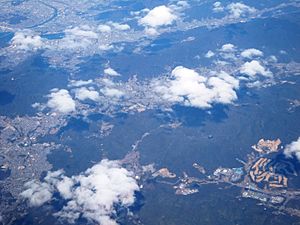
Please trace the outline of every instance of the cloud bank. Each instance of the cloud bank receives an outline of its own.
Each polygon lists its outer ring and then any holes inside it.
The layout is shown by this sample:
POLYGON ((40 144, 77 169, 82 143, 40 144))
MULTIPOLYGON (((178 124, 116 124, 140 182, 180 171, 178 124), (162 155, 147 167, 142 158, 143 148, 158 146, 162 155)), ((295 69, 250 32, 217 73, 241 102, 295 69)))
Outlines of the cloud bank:
POLYGON ((84 218, 92 222, 104 225, 116 225, 117 223, 113 217, 115 217, 115 206, 119 205, 127 207, 133 204, 135 200, 134 192, 139 190, 138 186, 134 178, 132 173, 121 167, 118 161, 101 160, 101 162, 88 169, 83 173, 79 175, 70 177, 65 176, 63 170, 48 173, 43 182, 33 181, 30 182, 25 185, 26 190, 20 195, 27 200, 31 206, 40 206, 52 199, 54 193, 58 193, 66 202, 64 206, 59 212, 55 213, 55 216, 66 219, 70 223, 75 223, 77 219, 84 218))

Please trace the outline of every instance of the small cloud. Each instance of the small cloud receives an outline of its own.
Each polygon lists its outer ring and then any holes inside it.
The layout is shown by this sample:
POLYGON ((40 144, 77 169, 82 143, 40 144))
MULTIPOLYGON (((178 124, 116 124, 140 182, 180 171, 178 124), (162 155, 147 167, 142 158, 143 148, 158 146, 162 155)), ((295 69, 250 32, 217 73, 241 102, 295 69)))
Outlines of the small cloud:
POLYGON ((248 75, 248 76, 253 79, 254 78, 258 75, 261 75, 265 77, 269 77, 269 78, 273 77, 273 75, 271 71, 267 70, 262 66, 260 62, 256 60, 252 60, 251 62, 247 62, 242 65, 240 69, 240 73, 248 75))
POLYGON ((254 57, 261 57, 263 56, 263 52, 259 50, 254 48, 249 48, 251 49, 247 49, 243 51, 242 50, 241 56, 245 58, 249 58, 250 59, 254 57))
POLYGON ((101 24, 96 28, 101 32, 106 33, 110 33, 111 31, 111 27, 107 25, 103 25, 101 24))
POLYGON ((190 36, 186 38, 181 41, 182 43, 186 42, 190 42, 195 40, 196 38, 194 36, 190 36))
POLYGON ((284 152, 285 156, 290 158, 290 156, 291 158, 294 154, 299 161, 300 159, 300 138, 299 136, 298 140, 291 143, 285 147, 284 152))
POLYGON ((28 201, 29 205, 33 207, 37 207, 42 205, 47 202, 51 200, 52 196, 52 190, 51 186, 46 183, 40 183, 36 181, 29 181, 31 182, 27 182, 25 185, 26 190, 24 191, 20 194, 22 198, 28 199, 28 201))
POLYGON ((34 50, 42 48, 43 44, 43 40, 39 35, 35 35, 30 32, 25 30, 26 31, 20 31, 15 33, 14 36, 11 41, 12 46, 18 49, 27 51, 30 50, 34 50))
POLYGON ((91 79, 86 81, 82 80, 71 80, 68 86, 71 87, 76 87, 85 86, 92 83, 94 81, 92 80, 91 79))
POLYGON ((139 20, 139 23, 145 26, 156 27, 167 25, 171 25, 176 19, 178 17, 174 14, 173 13, 172 9, 171 9, 164 5, 160 5, 162 6, 158 6, 149 11, 147 15, 139 20))
POLYGON ((78 99, 83 101, 89 99, 93 101, 95 101, 99 100, 99 96, 100 97, 98 92, 94 90, 90 90, 85 87, 81 87, 81 88, 75 90, 75 97, 78 99))
POLYGON ((146 27, 145 29, 145 33, 148 35, 152 36, 156 36, 160 34, 159 33, 155 28, 151 27, 146 27))
POLYGON ((133 204, 135 200, 134 193, 139 190, 136 180, 133 178, 133 174, 127 170, 121 167, 118 161, 103 160, 79 175, 77 175, 70 177, 66 176, 62 170, 51 172, 48 173, 43 182, 35 181, 28 182, 25 186, 26 190, 21 193, 22 197, 28 200, 29 206, 39 206, 53 199, 53 195, 57 193, 65 200, 63 208, 53 215, 65 219, 70 223, 74 223, 79 219, 84 218, 95 223, 109 225, 117 225, 116 216, 116 206, 128 207, 133 204))
POLYGON ((205 55, 206 58, 210 58, 214 56, 215 54, 213 51, 209 50, 205 55))
POLYGON ((94 29, 89 26, 85 25, 77 27, 75 27, 70 29, 66 29, 65 32, 65 36, 61 41, 58 46, 63 49, 71 49, 86 48, 96 43, 98 38, 98 34, 92 30, 94 29))
POLYGON ((233 44, 229 43, 225 44, 222 46, 220 50, 224 52, 230 52, 235 51, 235 46, 233 44))
POLYGON ((179 1, 175 4, 178 4, 176 5, 182 8, 186 8, 190 6, 188 2, 186 1, 179 1))
POLYGON ((127 24, 123 24, 112 22, 110 22, 108 23, 116 29, 122 31, 129 30, 130 28, 131 27, 127 24))
POLYGON ((267 60, 272 63, 276 63, 278 60, 276 56, 272 55, 267 59, 267 60))
POLYGON ((92 30, 90 27, 85 25, 86 26, 76 27, 75 27, 71 29, 68 29, 64 32, 67 33, 69 35, 71 35, 79 37, 87 38, 91 38, 93 39, 98 38, 98 35, 93 31, 92 30))
POLYGON ((99 45, 99 50, 106 51, 110 50, 114 48, 114 46, 110 44, 103 44, 99 45))
POLYGON ((216 12, 220 12, 224 11, 224 7, 223 7, 221 2, 218 1, 214 3, 213 6, 213 11, 216 12))
POLYGON ((119 98, 125 95, 124 94, 122 91, 121 91, 117 89, 113 88, 104 88, 104 89, 100 91, 106 96, 115 98, 119 98))
POLYGON ((257 10, 253 7, 248 6, 240 2, 236 3, 232 3, 228 5, 227 5, 226 9, 228 10, 230 14, 229 17, 234 18, 239 18, 244 16, 249 15, 256 13, 257 10))
POLYGON ((75 102, 70 95, 68 91, 64 89, 58 90, 57 89, 53 89, 49 95, 48 94, 49 99, 47 103, 47 106, 52 109, 56 111, 58 111, 62 113, 69 113, 75 111, 75 102))
POLYGON ((106 75, 115 76, 120 76, 120 74, 110 67, 105 69, 104 68, 104 72, 106 75))
POLYGON ((280 50, 279 53, 285 55, 288 53, 284 50, 280 50))

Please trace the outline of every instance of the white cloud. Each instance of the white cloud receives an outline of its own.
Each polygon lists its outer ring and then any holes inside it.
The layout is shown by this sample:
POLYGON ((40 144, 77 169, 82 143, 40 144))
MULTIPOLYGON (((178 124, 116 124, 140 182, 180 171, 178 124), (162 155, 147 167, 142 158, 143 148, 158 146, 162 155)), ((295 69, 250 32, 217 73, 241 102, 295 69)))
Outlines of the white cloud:
POLYGON ((123 92, 120 90, 113 88, 105 88, 102 90, 101 91, 104 95, 110 97, 119 98, 123 96, 124 96, 124 92, 123 92))
POLYGON ((111 32, 111 27, 107 25, 103 25, 101 23, 98 27, 98 30, 101 32, 107 33, 111 32))
POLYGON ((63 176, 61 180, 55 184, 57 189, 61 196, 65 199, 71 199, 73 194, 72 192, 72 188, 74 184, 74 183, 73 179, 65 176, 63 176))
POLYGON ((129 30, 130 28, 131 27, 127 24, 121 24, 113 22, 109 22, 110 26, 111 25, 116 29, 122 31, 129 30))
POLYGON ((165 25, 170 25, 176 20, 177 16, 173 13, 172 9, 171 9, 164 5, 160 5, 162 6, 158 6, 149 11, 147 15, 139 20, 139 23, 145 26, 156 27, 162 26, 165 25))
POLYGON ((190 6, 188 2, 186 1, 179 1, 175 4, 178 4, 176 5, 182 8, 186 8, 190 6))
POLYGON ((279 53, 282 54, 286 55, 288 53, 284 50, 280 50, 279 53))
POLYGON ((220 12, 224 11, 224 7, 223 7, 221 2, 218 1, 214 3, 213 6, 213 11, 216 12, 220 12))
POLYGON ((206 58, 210 58, 214 56, 215 54, 213 51, 209 50, 205 55, 206 58))
POLYGON ((92 80, 91 79, 86 81, 82 80, 71 80, 68 86, 74 87, 78 87, 87 85, 92 83, 94 81, 92 80))
POLYGON ((250 15, 256 12, 257 10, 253 7, 248 6, 240 2, 236 2, 238 3, 232 3, 228 5, 226 7, 230 14, 229 17, 234 18, 239 18, 243 16, 250 15))
POLYGON ((159 33, 155 28, 151 27, 146 27, 145 29, 145 33, 148 35, 152 36, 156 36, 160 34, 159 33))
POLYGON ((82 26, 80 27, 75 27, 71 29, 68 29, 64 32, 67 33, 69 35, 71 35, 84 38, 84 37, 89 38, 98 38, 98 35, 93 31, 92 31, 91 27, 87 26, 82 26))
POLYGON ((245 58, 250 58, 250 59, 254 57, 259 57, 263 56, 263 52, 259 50, 254 48, 249 48, 251 49, 247 49, 243 51, 242 50, 241 56, 245 58))
POLYGON ((272 63, 276 63, 278 60, 276 56, 272 55, 270 57, 269 56, 267 60, 272 63))
POLYGON ((58 111, 62 113, 69 113, 73 111, 75 111, 75 102, 72 98, 67 90, 63 89, 59 90, 55 89, 54 88, 48 96, 50 98, 47 103, 47 106, 51 108, 56 111, 58 111))
POLYGON ((190 42, 195 40, 196 38, 194 36, 190 36, 186 38, 181 41, 182 43, 186 42, 190 42))
POLYGON ((109 67, 105 69, 104 68, 104 73, 111 76, 120 76, 120 74, 113 69, 114 68, 109 67))
POLYGON ((75 97, 80 100, 85 101, 83 100, 89 99, 93 101, 95 101, 99 100, 99 96, 100 97, 98 92, 94 90, 90 90, 85 87, 81 87, 81 88, 75 90, 75 97))
POLYGON ((82 217, 92 222, 105 225, 116 225, 117 223, 113 218, 115 214, 115 205, 120 205, 127 207, 133 204, 135 200, 134 192, 139 190, 138 186, 134 178, 132 173, 121 167, 118 161, 101 160, 101 162, 95 165, 81 174, 76 176, 68 177, 64 175, 63 171, 48 172, 48 175, 45 177, 44 182, 32 181, 25 185, 26 190, 20 195, 29 201, 30 206, 39 206, 52 199, 54 193, 58 193, 66 202, 63 208, 54 215, 66 219, 70 223, 74 223, 78 219, 82 217))
POLYGON ((25 184, 25 186, 26 190, 21 193, 21 197, 28 199, 29 205, 35 207, 40 206, 46 202, 50 201, 52 197, 52 188, 46 183, 40 183, 36 181, 31 181, 25 184))
POLYGON ((250 78, 254 78, 258 75, 262 75, 262 76, 271 78, 273 75, 271 71, 267 70, 262 66, 260 62, 256 60, 252 60, 251 62, 247 62, 242 65, 240 69, 240 73, 248 75, 250 78))
POLYGON ((35 50, 41 48, 43 45, 43 39, 38 35, 31 34, 29 31, 24 31, 22 32, 20 31, 15 33, 13 38, 12 39, 11 44, 18 49, 25 50, 35 50))
POLYGON ((154 89, 157 93, 161 94, 162 98, 170 102, 175 103, 201 108, 210 108, 214 103, 229 104, 236 100, 237 96, 235 90, 239 88, 239 81, 225 72, 222 72, 218 75, 207 78, 198 74, 196 71, 180 66, 178 66, 172 71, 171 78, 165 81, 157 81, 152 84, 154 89))
POLYGON ((288 157, 292 157, 292 155, 295 155, 299 161, 300 159, 300 138, 299 136, 298 140, 291 143, 285 147, 284 152, 285 156, 288 157))
POLYGON ((96 43, 98 38, 98 34, 92 30, 94 29, 89 26, 86 25, 78 27, 75 27, 71 29, 66 29, 65 32, 65 36, 61 41, 58 46, 63 49, 69 49, 86 48, 96 43))
POLYGON ((103 51, 105 51, 110 50, 114 48, 114 46, 109 44, 101 44, 100 46, 99 44, 99 49, 103 51))
POLYGON ((222 46, 220 50, 224 52, 230 52, 235 51, 235 46, 233 44, 229 43, 225 44, 222 46))

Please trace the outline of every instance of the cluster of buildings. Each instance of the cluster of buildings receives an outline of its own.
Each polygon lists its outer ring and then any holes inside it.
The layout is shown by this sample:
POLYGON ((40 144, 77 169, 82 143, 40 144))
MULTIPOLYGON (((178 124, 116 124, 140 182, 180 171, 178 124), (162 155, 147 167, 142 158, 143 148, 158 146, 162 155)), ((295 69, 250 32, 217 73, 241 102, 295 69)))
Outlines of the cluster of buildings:
POLYGON ((278 204, 283 203, 285 199, 281 196, 269 196, 264 193, 262 193, 250 190, 246 190, 242 192, 242 197, 246 198, 250 198, 258 200, 265 203, 278 204))
POLYGON ((264 183, 266 188, 283 188, 288 186, 288 179, 286 176, 279 174, 276 173, 275 169, 271 166, 269 166, 271 159, 266 158, 262 157, 257 160, 251 168, 251 169, 249 173, 251 180, 256 183, 264 183))
POLYGON ((216 169, 213 174, 214 177, 212 178, 219 180, 221 180, 225 182, 238 182, 242 177, 244 173, 243 170, 243 168, 224 168, 220 167, 216 169))
POLYGON ((278 150, 279 145, 281 144, 281 140, 280 139, 272 140, 268 140, 260 139, 257 144, 252 146, 253 149, 259 153, 262 154, 273 152, 277 152, 278 150))

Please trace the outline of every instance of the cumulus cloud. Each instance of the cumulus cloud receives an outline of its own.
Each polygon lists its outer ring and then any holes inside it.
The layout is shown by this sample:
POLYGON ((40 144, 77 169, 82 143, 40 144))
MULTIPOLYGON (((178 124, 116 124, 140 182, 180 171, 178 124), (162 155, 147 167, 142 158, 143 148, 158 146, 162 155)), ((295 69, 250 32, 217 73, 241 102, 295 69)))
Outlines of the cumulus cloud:
POLYGON ((123 96, 124 96, 124 92, 123 92, 120 90, 113 88, 105 88, 102 90, 101 91, 104 95, 110 97, 119 98, 123 96))
POLYGON ((292 157, 294 154, 299 161, 300 159, 300 138, 299 136, 298 140, 291 143, 285 147, 284 152, 285 156, 288 157, 292 157))
POLYGON ((139 20, 139 23, 145 26, 156 28, 157 27, 165 25, 170 25, 175 21, 177 17, 174 13, 172 9, 164 5, 160 5, 162 6, 158 6, 149 11, 147 15, 139 20))
POLYGON ((104 73, 111 76, 119 76, 120 74, 112 68, 111 67, 107 67, 109 68, 104 69, 104 73))
POLYGON ((71 29, 67 29, 65 32, 70 35, 73 35, 79 37, 93 38, 97 38, 98 37, 96 33, 94 31, 93 32, 89 26, 85 25, 86 26, 79 27, 75 27, 71 29))
POLYGON ((110 26, 111 25, 116 29, 122 31, 129 30, 130 28, 131 27, 127 24, 122 24, 113 22, 109 22, 110 26))
POLYGON ((221 49, 220 50, 224 52, 230 52, 235 51, 235 47, 236 48, 233 44, 229 43, 225 44, 221 47, 221 49))
POLYGON ((83 101, 84 100, 91 99, 89 100, 95 101, 99 100, 99 96, 100 97, 98 92, 94 90, 91 90, 85 87, 81 87, 81 88, 75 90, 75 97, 78 99, 83 101))
POLYGON ((111 27, 108 25, 106 25, 100 24, 97 29, 101 32, 107 33, 111 32, 111 27))
POLYGON ((86 81, 82 80, 70 80, 70 82, 68 86, 74 87, 78 87, 87 85, 92 83, 94 81, 92 80, 91 79, 86 81))
POLYGON ((97 41, 98 35, 90 26, 84 25, 79 27, 75 27, 71 29, 66 29, 65 32, 65 36, 60 43, 59 47, 64 49, 64 48, 68 49, 85 48, 89 46, 90 46, 97 41))
POLYGON ((239 88, 239 81, 225 72, 220 72, 218 75, 207 78, 199 74, 195 71, 181 66, 177 66, 172 72, 170 79, 162 82, 160 81, 153 83, 154 89, 157 93, 161 94, 162 98, 173 103, 183 104, 183 105, 196 107, 201 108, 210 108, 214 103, 229 104, 236 100, 237 96, 235 90, 239 88))
POLYGON ((49 99, 47 103, 47 106, 56 111, 58 111, 62 113, 69 113, 73 111, 75 111, 75 102, 70 95, 68 91, 68 90, 63 89, 59 90, 57 89, 53 89, 49 95, 48 94, 49 99))
POLYGON ((258 75, 262 75, 262 76, 271 78, 273 75, 271 71, 265 69, 264 66, 262 66, 260 62, 256 60, 252 60, 251 62, 247 62, 242 65, 240 69, 240 72, 247 75, 252 79, 256 77, 258 75))
POLYGON ((272 63, 276 63, 278 60, 276 56, 272 55, 270 57, 269 56, 267 60, 272 63))
POLYGON ((209 50, 205 55, 206 58, 210 58, 214 56, 215 55, 213 51, 209 50))
POLYGON ((100 46, 99 44, 99 49, 103 51, 107 51, 112 49, 115 47, 113 45, 109 44, 101 44, 100 46))
POLYGON ((182 8, 186 8, 190 6, 188 2, 186 1, 179 1, 176 3, 178 7, 182 8))
POLYGON ((254 48, 249 48, 251 49, 247 49, 241 52, 241 56, 245 58, 250 58, 250 59, 254 57, 259 57, 263 56, 263 52, 259 50, 254 48))
POLYGON ((24 198, 28 199, 29 205, 35 207, 40 206, 46 202, 51 200, 52 196, 52 189, 48 184, 44 183, 40 183, 36 181, 31 181, 25 184, 25 186, 26 190, 21 193, 21 196, 24 198))
POLYGON ((214 3, 213 6, 213 11, 216 12, 220 12, 224 11, 224 7, 223 7, 221 2, 218 1, 214 3))
POLYGON ((41 48, 43 45, 43 39, 38 35, 31 34, 29 31, 19 31, 14 34, 14 36, 11 41, 11 44, 18 49, 25 50, 35 50, 41 48))
POLYGON ((145 29, 145 33, 148 35, 152 36, 156 36, 160 34, 159 33, 155 28, 151 27, 146 27, 145 29))
POLYGON ((256 12, 257 10, 253 7, 251 7, 240 2, 236 2, 238 3, 232 3, 228 5, 226 7, 230 14, 229 17, 234 18, 239 18, 245 16, 250 15, 256 12))
POLYGON ((92 222, 105 225, 116 225, 117 223, 114 218, 116 205, 127 207, 133 204, 135 200, 134 193, 139 190, 139 188, 134 178, 132 173, 121 167, 118 161, 101 160, 101 162, 88 169, 83 173, 77 176, 67 177, 62 170, 48 173, 43 182, 33 181, 30 182, 25 185, 26 190, 20 195, 29 201, 30 206, 39 206, 52 199, 54 193, 58 193, 66 202, 62 209, 54 215, 65 219, 70 223, 74 223, 77 219, 84 218, 92 222))

